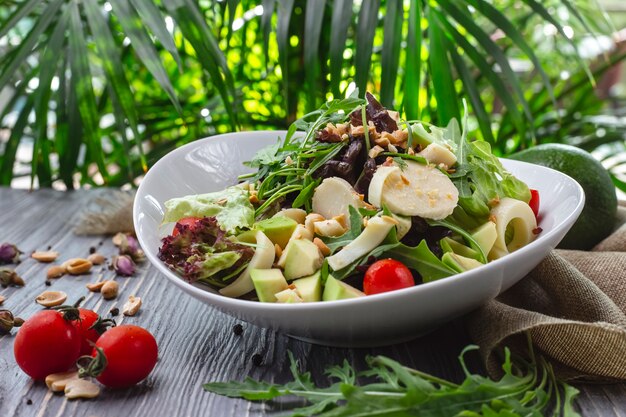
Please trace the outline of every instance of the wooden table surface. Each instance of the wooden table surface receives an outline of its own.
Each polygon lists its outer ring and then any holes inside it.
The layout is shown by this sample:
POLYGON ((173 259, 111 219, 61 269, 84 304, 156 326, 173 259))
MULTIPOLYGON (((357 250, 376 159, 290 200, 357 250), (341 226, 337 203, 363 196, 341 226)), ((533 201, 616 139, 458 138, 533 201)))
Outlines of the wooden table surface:
MULTIPOLYGON (((106 257, 117 254, 109 236, 77 236, 72 232, 82 211, 93 198, 111 192, 105 189, 64 193, 50 190, 30 192, 0 188, 0 242, 14 242, 24 253, 16 270, 26 281, 26 287, 0 289, 0 294, 8 298, 3 305, 25 319, 41 309, 34 301, 35 296, 46 290, 61 290, 67 292, 69 303, 85 295, 83 306, 93 309, 105 317, 113 307, 121 307, 130 294, 139 296, 145 301, 140 313, 134 317, 116 316, 117 321, 143 326, 154 334, 159 344, 159 361, 148 379, 129 390, 103 390, 100 396, 93 400, 68 401, 64 396, 50 393, 43 382, 34 382, 19 369, 13 358, 13 335, 0 336, 0 416, 80 416, 113 417, 152 416, 258 416, 278 414, 278 410, 267 405, 220 397, 203 391, 201 384, 209 381, 240 380, 247 376, 285 383, 289 377, 287 351, 292 351, 303 368, 311 372, 315 380, 324 381, 323 369, 329 364, 339 364, 345 358, 358 369, 363 369, 367 355, 386 355, 406 365, 458 382, 463 378, 457 357, 462 348, 471 342, 460 320, 450 323, 427 335, 409 342, 382 348, 362 349, 338 349, 308 344, 240 321, 223 314, 181 292, 146 262, 133 277, 117 277, 105 267, 95 267, 89 275, 64 277, 52 281, 52 286, 45 286, 47 265, 36 262, 28 256, 32 251, 50 248, 60 253, 59 261, 75 257, 86 257, 93 246, 106 257), (84 285, 102 279, 115 279, 120 285, 120 294, 116 300, 104 301, 98 293, 89 293, 84 285), (244 332, 237 336, 232 327, 238 323, 243 326, 244 332)), ((626 384, 576 386, 582 390, 576 405, 583 416, 626 416, 626 384)), ((469 355, 468 361, 471 371, 484 372, 476 355, 469 355)))

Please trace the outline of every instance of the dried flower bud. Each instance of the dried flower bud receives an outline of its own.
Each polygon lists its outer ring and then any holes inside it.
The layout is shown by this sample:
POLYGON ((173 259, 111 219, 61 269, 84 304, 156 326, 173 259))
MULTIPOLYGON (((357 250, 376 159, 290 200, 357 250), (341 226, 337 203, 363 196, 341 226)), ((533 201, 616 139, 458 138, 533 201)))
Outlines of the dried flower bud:
POLYGON ((15 318, 10 310, 2 309, 0 312, 0 334, 5 334, 10 332, 13 327, 18 327, 22 325, 24 321, 20 318, 15 318))
POLYGON ((114 256, 112 260, 112 266, 115 271, 120 275, 125 276, 131 276, 135 273, 136 267, 135 263, 133 261, 130 256, 126 255, 122 255, 118 256, 114 256))
POLYGON ((11 263, 15 263, 19 260, 19 256, 22 252, 14 245, 9 243, 2 243, 0 246, 0 264, 11 263))
POLYGON ((24 282, 22 278, 11 268, 0 268, 0 283, 3 287, 14 286, 23 286, 24 282))
POLYGON ((136 262, 142 262, 145 258, 145 254, 140 248, 139 244, 136 238, 130 234, 118 233, 113 238, 113 242, 119 249, 120 255, 128 255, 136 262))

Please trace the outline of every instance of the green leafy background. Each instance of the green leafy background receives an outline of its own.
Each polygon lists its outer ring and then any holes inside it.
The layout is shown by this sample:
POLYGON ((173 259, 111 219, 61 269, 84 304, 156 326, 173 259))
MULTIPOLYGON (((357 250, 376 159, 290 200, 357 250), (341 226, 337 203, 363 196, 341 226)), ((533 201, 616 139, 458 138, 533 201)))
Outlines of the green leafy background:
POLYGON ((612 171, 615 184, 624 190, 626 122, 618 100, 609 96, 607 84, 626 52, 607 48, 615 29, 596 0, 513 0, 289 0, 159 1, 137 0, 3 0, 0 6, 0 91, 5 103, 0 105, 0 185, 17 185, 16 179, 30 178, 34 187, 135 186, 147 168, 170 150, 195 139, 233 130, 284 129, 301 115, 315 109, 328 99, 344 97, 355 88, 377 94, 384 105, 403 111, 407 119, 420 119, 440 125, 460 116, 461 99, 468 100, 474 137, 489 141, 500 156, 544 142, 570 143, 591 151, 612 171))

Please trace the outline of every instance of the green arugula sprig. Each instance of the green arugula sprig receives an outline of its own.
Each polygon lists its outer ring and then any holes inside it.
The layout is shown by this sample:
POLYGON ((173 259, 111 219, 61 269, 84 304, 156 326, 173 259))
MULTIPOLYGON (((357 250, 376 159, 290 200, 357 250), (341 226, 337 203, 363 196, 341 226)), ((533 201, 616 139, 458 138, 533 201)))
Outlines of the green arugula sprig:
POLYGON ((310 203, 315 188, 320 182, 311 176, 318 169, 335 156, 347 145, 347 141, 336 143, 326 143, 314 140, 315 133, 329 123, 342 123, 346 121, 351 113, 365 106, 365 100, 359 98, 354 94, 346 99, 336 100, 326 103, 319 109, 304 116, 293 123, 290 127, 283 141, 260 150, 251 161, 244 164, 250 167, 258 169, 256 173, 242 175, 238 178, 258 184, 258 198, 264 202, 256 209, 255 216, 259 216, 281 199, 292 193, 298 193, 292 205, 293 208, 304 207, 310 211, 310 203), (297 135, 297 131, 303 131, 304 135, 297 135))
POLYGON ((469 372, 464 357, 467 352, 477 349, 477 346, 467 346, 460 355, 459 360, 465 375, 464 382, 458 384, 406 367, 391 359, 381 356, 367 358, 369 369, 358 374, 345 359, 342 365, 329 367, 325 372, 332 384, 326 387, 316 387, 309 372, 300 373, 298 363, 289 351, 290 368, 294 380, 282 385, 259 381, 248 378, 242 382, 211 382, 203 386, 206 391, 234 398, 242 398, 252 401, 267 401, 286 396, 304 398, 310 405, 291 410, 291 416, 352 417, 394 416, 447 417, 453 416, 466 417, 537 417, 544 416, 581 417, 573 408, 573 402, 578 392, 575 388, 556 380, 549 364, 544 360, 528 362, 520 360, 513 364, 509 350, 505 349, 505 359, 502 368, 504 376, 497 381, 469 372), (359 376, 376 379, 373 383, 358 385, 356 381, 359 376))

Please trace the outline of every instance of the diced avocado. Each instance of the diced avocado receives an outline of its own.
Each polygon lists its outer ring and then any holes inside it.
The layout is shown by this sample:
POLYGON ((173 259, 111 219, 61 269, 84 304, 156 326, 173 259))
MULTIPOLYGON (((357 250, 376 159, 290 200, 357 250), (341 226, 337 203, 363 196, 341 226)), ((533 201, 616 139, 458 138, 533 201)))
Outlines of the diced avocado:
POLYGON ((459 273, 467 271, 484 265, 482 263, 474 259, 462 256, 452 252, 448 252, 443 255, 442 259, 443 263, 447 265, 459 273))
POLYGON ((257 222, 254 227, 259 230, 263 231, 266 235, 274 244, 278 244, 281 248, 285 248, 290 238, 298 223, 294 220, 288 217, 282 216, 274 217, 257 222))
POLYGON ((296 288, 300 296, 304 302, 312 302, 321 301, 322 293, 321 272, 317 270, 313 275, 295 280, 292 283, 296 288))
POLYGON ((286 280, 290 280, 314 274, 321 266, 323 258, 317 246, 311 241, 304 239, 296 239, 289 242, 289 251, 285 259, 285 265, 284 272, 286 280))
POLYGON ((453 239, 445 237, 440 242, 444 251, 451 251, 459 255, 470 258, 478 259, 479 255, 475 250, 461 243, 460 243, 453 239), (446 244, 448 248, 443 248, 446 244))
POLYGON ((250 275, 260 302, 277 302, 275 294, 287 289, 288 285, 282 272, 280 269, 250 269, 250 275))
POLYGON ((236 237, 239 242, 254 244, 256 243, 256 234, 257 230, 256 229, 252 229, 241 233, 238 235, 236 237))
POLYGON ((472 232, 472 237, 482 249, 485 254, 488 254, 491 250, 497 238, 496 223, 489 221, 479 227, 472 232))
POLYGON ((304 301, 301 297, 297 290, 290 288, 288 288, 275 294, 275 298, 277 299, 277 303, 301 303, 304 301))
POLYGON ((330 301, 354 298, 362 297, 366 295, 357 289, 343 282, 336 279, 331 275, 329 275, 326 281, 322 297, 323 301, 330 301))

